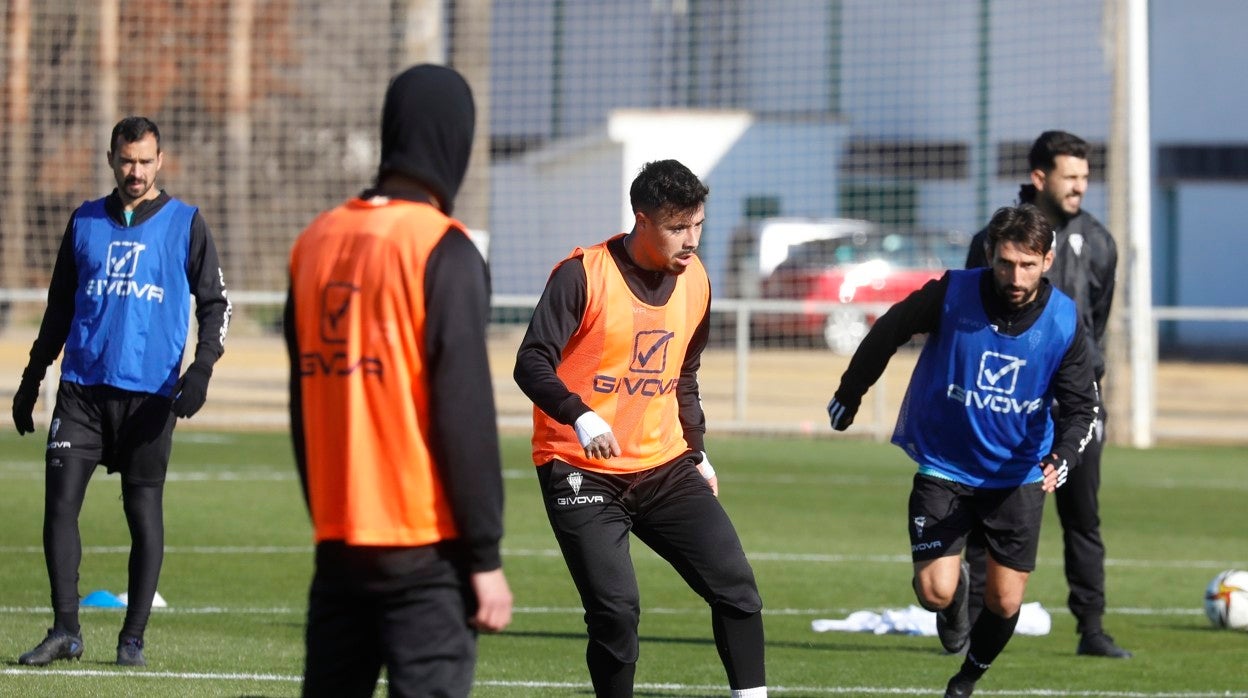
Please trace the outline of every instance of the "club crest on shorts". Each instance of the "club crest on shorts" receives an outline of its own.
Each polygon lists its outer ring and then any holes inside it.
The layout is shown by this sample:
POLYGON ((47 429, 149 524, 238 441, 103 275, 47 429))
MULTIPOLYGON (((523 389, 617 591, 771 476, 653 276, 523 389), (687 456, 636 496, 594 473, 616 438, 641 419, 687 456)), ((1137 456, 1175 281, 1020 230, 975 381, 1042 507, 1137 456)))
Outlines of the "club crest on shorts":
POLYGON ((577 471, 574 471, 567 476, 566 480, 572 490, 572 496, 558 496, 554 497, 555 504, 560 507, 566 507, 590 504, 601 504, 605 503, 605 497, 601 494, 591 494, 581 495, 580 492, 583 481, 583 474, 577 471))
POLYGON ((922 538, 926 521, 926 516, 914 517, 913 521, 917 538, 922 538))

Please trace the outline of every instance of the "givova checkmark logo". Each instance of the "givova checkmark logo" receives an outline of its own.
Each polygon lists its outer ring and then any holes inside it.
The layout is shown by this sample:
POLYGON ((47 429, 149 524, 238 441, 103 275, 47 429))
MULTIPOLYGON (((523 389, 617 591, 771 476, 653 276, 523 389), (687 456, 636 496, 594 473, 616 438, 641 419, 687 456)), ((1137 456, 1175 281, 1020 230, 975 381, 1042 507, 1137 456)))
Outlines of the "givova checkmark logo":
POLYGON ((977 373, 976 386, 982 390, 1006 394, 1012 394, 1017 386, 1020 369, 1027 364, 1026 359, 990 351, 985 351, 981 357, 979 369, 977 373))
POLYGON ((146 249, 146 245, 132 241, 111 241, 107 251, 107 276, 115 278, 127 278, 134 277, 137 271, 139 256, 142 251, 146 249))
POLYGON ((357 296, 359 287, 347 282, 330 282, 322 290, 321 320, 320 324, 322 340, 328 343, 345 343, 347 339, 347 325, 344 321, 352 306, 353 301, 357 296))
POLYGON ((675 333, 665 330, 647 330, 636 333, 634 341, 634 347, 629 367, 630 371, 638 373, 662 373, 666 367, 668 349, 675 333))

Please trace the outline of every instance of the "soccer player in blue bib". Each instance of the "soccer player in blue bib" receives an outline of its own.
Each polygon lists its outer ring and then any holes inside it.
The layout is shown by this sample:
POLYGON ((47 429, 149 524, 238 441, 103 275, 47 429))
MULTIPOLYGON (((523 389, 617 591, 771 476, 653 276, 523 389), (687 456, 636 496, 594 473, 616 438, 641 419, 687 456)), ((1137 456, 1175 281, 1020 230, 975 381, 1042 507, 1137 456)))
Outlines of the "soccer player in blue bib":
POLYGON ((46 370, 64 349, 55 407, 47 438, 43 538, 55 624, 41 643, 18 659, 22 665, 45 665, 57 659, 78 659, 84 651, 79 621, 78 570, 82 555, 78 519, 90 478, 98 464, 120 474, 123 506, 131 536, 127 608, 117 647, 117 665, 144 666, 143 639, 163 559, 163 491, 176 417, 190 417, 203 406, 214 364, 221 356, 231 310, 211 233, 197 208, 177 200, 154 185, 163 160, 156 123, 138 116, 125 118, 113 128, 107 158, 118 186, 109 196, 80 205, 67 225, 53 270, 44 317, 13 402, 13 420, 20 435, 34 431, 33 411, 46 370), (194 296, 198 333, 193 362, 180 374, 194 296))
MULTIPOLYGON (((1030 182, 1020 187, 1018 202, 1036 204, 1054 227, 1054 263, 1045 276, 1076 302, 1089 342, 1089 351, 1099 386, 1104 386, 1106 333, 1116 286, 1115 281, 1118 253, 1113 236, 1095 217, 1081 207, 1088 185, 1090 144, 1072 133, 1050 130, 1039 135, 1029 152, 1030 182)), ((1101 533, 1099 505, 1100 474, 1106 416, 1103 402, 1095 431, 1096 437, 1089 443, 1068 483, 1055 494, 1055 507, 1063 533, 1064 565, 1069 592, 1067 602, 1080 636, 1075 650, 1078 655, 1125 659, 1133 654, 1119 645, 1102 627, 1106 604, 1105 545, 1101 533)), ((971 567, 970 618, 975 619, 982 605, 985 560, 984 546, 973 536, 967 541, 966 558, 971 567)), ((970 268, 988 266, 983 244, 986 231, 981 231, 971 240, 965 267, 970 268)))
POLYGON ((919 464, 910 495, 907 520, 914 568, 913 586, 921 606, 937 613, 937 628, 943 647, 952 654, 967 650, 962 666, 947 684, 946 697, 967 696, 1013 635, 1029 575, 1035 567, 1045 495, 1061 486, 1092 436, 1098 409, 1093 363, 1074 302, 1042 277, 1053 262, 1051 226, 1039 208, 1028 204, 998 209, 989 223, 985 244, 988 269, 952 270, 895 305, 876 322, 853 356, 827 409, 832 427, 839 432, 851 425, 865 393, 879 378, 896 349, 917 334, 928 334, 902 405, 892 440, 919 464), (960 555, 972 530, 984 535, 989 553, 983 611, 972 626, 968 617, 968 570, 960 555))

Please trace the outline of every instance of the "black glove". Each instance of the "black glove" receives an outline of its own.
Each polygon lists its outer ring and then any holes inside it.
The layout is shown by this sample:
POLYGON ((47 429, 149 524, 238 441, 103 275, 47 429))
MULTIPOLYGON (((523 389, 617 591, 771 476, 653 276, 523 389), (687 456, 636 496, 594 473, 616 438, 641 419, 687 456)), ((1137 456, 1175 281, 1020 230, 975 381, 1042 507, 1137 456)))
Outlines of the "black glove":
POLYGON ((188 368, 174 388, 172 410, 177 417, 184 418, 189 418, 199 411, 205 403, 209 379, 212 374, 212 367, 199 362, 194 362, 188 368))
POLYGON ((1060 457, 1056 454, 1051 454, 1043 459, 1040 464, 1042 471, 1049 466, 1054 467, 1057 475, 1056 487, 1059 488, 1065 484, 1068 478, 1070 469, 1066 460, 1060 457))
POLYGON ((853 422, 861 400, 851 401, 843 398, 838 395, 832 398, 827 407, 828 414, 831 427, 837 431, 845 431, 853 422))
POLYGON ((12 410, 13 419, 19 435, 35 432, 33 414, 39 391, 39 381, 23 380, 14 395, 12 410))

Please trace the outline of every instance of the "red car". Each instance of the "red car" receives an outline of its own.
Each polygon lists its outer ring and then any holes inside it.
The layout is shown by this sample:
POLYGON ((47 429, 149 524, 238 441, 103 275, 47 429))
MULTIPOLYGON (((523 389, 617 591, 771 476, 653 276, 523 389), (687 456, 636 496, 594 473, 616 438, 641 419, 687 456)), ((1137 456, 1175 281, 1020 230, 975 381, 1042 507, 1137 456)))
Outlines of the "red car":
POLYGON ((962 268, 971 235, 955 231, 905 231, 871 230, 797 244, 789 248, 787 257, 760 283, 759 296, 764 299, 805 301, 810 306, 799 313, 763 311, 754 316, 753 331, 758 337, 814 340, 843 355, 853 352, 879 314, 949 268, 962 268))

